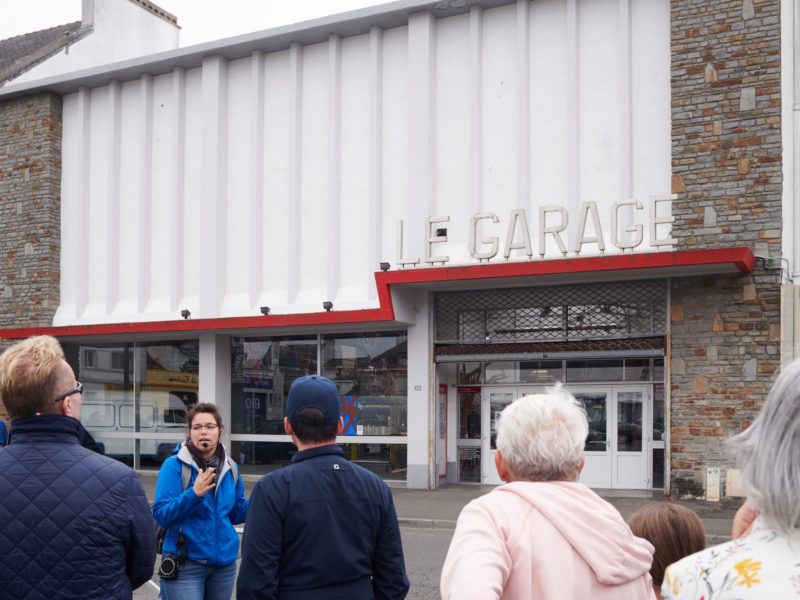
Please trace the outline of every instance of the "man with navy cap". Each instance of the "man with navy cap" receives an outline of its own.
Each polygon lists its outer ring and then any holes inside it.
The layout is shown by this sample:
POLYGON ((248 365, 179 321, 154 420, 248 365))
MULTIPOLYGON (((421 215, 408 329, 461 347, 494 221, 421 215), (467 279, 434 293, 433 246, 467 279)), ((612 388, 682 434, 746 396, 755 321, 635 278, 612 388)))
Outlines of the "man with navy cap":
POLYGON ((404 561, 399 527, 390 489, 380 478, 367 470, 346 460, 343 451, 336 443, 336 437, 342 430, 339 393, 334 381, 320 376, 305 376, 293 382, 288 397, 284 426, 298 450, 289 466, 265 475, 252 491, 242 546, 242 559, 237 584, 237 600, 384 600, 405 598, 409 588, 404 561))

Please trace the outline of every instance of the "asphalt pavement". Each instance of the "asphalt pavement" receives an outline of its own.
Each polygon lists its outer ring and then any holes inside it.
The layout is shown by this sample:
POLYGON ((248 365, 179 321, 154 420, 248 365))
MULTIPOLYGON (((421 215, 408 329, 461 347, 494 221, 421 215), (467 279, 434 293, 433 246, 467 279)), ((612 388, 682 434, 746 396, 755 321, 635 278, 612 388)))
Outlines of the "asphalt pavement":
MULTIPOLYGON (((438 598, 438 582, 441 569, 459 513, 468 502, 492 490, 494 486, 463 485, 446 485, 435 490, 413 490, 390 483, 402 533, 407 570, 412 584, 408 600, 434 600, 438 598)), ((628 519, 638 508, 653 502, 676 502, 684 505, 696 512, 705 525, 709 546, 729 540, 732 521, 738 502, 711 503, 695 500, 673 500, 666 498, 659 492, 624 491, 616 490, 595 490, 618 509, 624 518, 628 519)), ((135 592, 134 600, 154 600, 158 598, 157 574, 153 580, 135 592)), ((154 496, 156 472, 140 472, 140 477, 151 504, 154 496)), ((247 496, 258 477, 249 475, 242 475, 247 496)))

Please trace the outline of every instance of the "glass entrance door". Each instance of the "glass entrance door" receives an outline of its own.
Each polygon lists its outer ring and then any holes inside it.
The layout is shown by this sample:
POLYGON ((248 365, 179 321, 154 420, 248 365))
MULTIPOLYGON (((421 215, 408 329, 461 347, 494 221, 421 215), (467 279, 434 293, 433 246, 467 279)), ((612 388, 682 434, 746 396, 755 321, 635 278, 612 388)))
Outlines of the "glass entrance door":
POLYGON ((615 433, 612 439, 613 460, 612 471, 613 487, 639 489, 648 487, 648 470, 646 430, 648 399, 648 386, 638 386, 614 389, 615 417, 615 433))
MULTIPOLYGON (((592 488, 615 488, 644 489, 649 487, 646 426, 649 418, 649 385, 587 385, 568 387, 569 391, 583 404, 587 414, 589 431, 584 450, 585 466, 578 480, 592 488)), ((523 396, 543 392, 543 388, 522 387, 484 388, 481 397, 481 440, 480 444, 481 484, 497 485, 502 484, 495 466, 497 423, 502 412, 511 402, 523 396)), ((468 440, 459 440, 460 445, 468 440)))
POLYGON ((483 458, 482 483, 498 485, 503 483, 499 476, 495 464, 497 427, 501 413, 509 404, 522 395, 527 395, 516 388, 494 388, 483 395, 482 426, 482 452, 483 458))
POLYGON ((578 480, 590 487, 599 488, 607 488, 612 487, 612 452, 608 428, 610 424, 611 400, 611 389, 606 388, 575 388, 570 390, 578 401, 582 403, 587 414, 589 431, 584 450, 584 468, 578 480))

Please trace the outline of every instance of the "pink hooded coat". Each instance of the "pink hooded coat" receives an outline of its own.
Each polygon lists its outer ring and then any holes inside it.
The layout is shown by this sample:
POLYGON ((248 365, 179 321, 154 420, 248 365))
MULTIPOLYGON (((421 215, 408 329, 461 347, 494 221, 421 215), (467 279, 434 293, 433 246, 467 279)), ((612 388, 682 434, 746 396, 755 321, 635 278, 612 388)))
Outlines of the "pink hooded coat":
POLYGON ((653 548, 648 541, 634 536, 618 511, 583 484, 568 482, 514 482, 500 487, 468 504, 461 513, 443 568, 440 589, 444 600, 570 600, 574 599, 613 600, 655 600, 650 574, 653 548))

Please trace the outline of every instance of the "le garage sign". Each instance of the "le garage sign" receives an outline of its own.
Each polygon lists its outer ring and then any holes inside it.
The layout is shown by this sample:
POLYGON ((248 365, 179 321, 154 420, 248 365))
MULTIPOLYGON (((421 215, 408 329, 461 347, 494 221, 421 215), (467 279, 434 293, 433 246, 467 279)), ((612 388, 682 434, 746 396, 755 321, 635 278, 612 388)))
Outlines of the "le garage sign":
MULTIPOLYGON (((576 256, 580 254, 584 246, 592 243, 601 254, 606 250, 606 234, 603 230, 596 202, 585 202, 580 205, 577 233, 572 248, 568 249, 562 236, 569 224, 569 214, 566 208, 557 205, 541 206, 538 210, 538 254, 541 259, 546 255, 546 236, 551 235, 563 258, 571 251, 576 256), (589 221, 592 225, 591 232, 586 232, 589 221)), ((644 241, 644 225, 635 218, 644 207, 638 199, 615 201, 610 207, 610 239, 613 246, 622 251, 634 251, 644 241), (632 224, 622 225, 619 213, 623 208, 633 214, 632 224)), ((494 212, 479 212, 472 216, 469 223, 468 250, 471 257, 479 261, 490 261, 498 255, 500 248, 500 238, 485 234, 484 229, 501 221, 494 212)), ((510 214, 502 257, 508 260, 515 251, 530 260, 534 257, 529 225, 524 209, 513 209, 510 214)), ((669 207, 677 195, 650 196, 649 233, 649 247, 672 246, 676 241, 670 234, 669 227, 674 221, 670 208, 664 209, 659 217, 659 206, 666 203, 669 207), (659 237, 659 226, 666 230, 666 237, 659 237)), ((450 222, 449 215, 425 218, 425 251, 424 262, 428 264, 443 264, 451 261, 449 256, 435 254, 435 245, 448 242, 446 224, 450 222)), ((397 264, 404 267, 420 264, 420 258, 404 256, 404 223, 401 219, 397 224, 397 264)))

